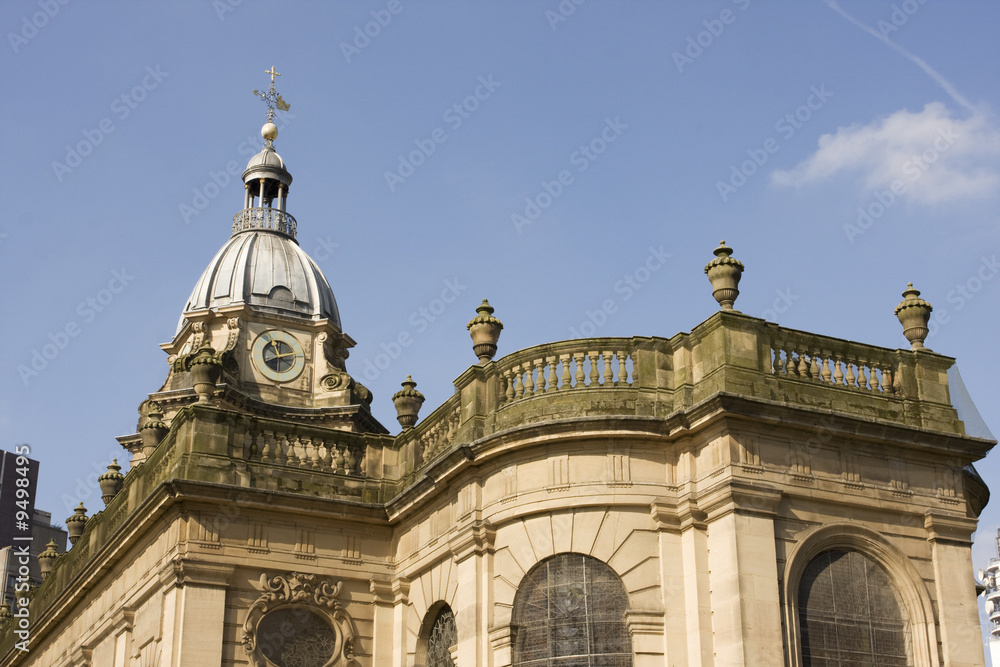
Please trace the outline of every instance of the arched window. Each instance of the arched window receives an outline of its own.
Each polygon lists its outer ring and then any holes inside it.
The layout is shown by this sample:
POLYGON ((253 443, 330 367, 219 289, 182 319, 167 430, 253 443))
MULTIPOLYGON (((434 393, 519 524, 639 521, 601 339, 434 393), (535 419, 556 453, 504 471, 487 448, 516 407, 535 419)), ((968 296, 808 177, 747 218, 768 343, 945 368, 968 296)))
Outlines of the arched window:
POLYGON ((840 665, 868 665, 873 667, 908 666, 906 619, 893 584, 884 568, 870 557, 858 551, 832 550, 821 554, 807 565, 799 584, 798 601, 803 667, 822 667, 840 665))
POLYGON ((513 667, 556 667, 560 665, 587 667, 631 667, 633 663, 630 640, 625 618, 628 601, 624 586, 615 572, 599 560, 582 554, 566 553, 551 557, 538 564, 524 577, 515 596, 512 621, 513 667))
POLYGON ((438 612, 431 627, 427 639, 427 656, 426 663, 427 667, 455 667, 455 663, 452 657, 452 652, 457 643, 457 633, 454 615, 450 607, 444 605, 438 612))

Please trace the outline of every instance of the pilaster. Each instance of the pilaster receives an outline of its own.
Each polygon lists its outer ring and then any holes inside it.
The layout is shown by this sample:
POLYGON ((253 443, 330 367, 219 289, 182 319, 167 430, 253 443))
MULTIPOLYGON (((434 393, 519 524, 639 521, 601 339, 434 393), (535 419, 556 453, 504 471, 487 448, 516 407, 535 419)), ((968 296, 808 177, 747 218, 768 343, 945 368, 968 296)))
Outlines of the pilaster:
POLYGON ((707 513, 708 561, 710 576, 715 661, 722 665, 751 665, 755 667, 782 667, 784 663, 777 561, 775 542, 774 519, 781 492, 767 487, 746 485, 730 482, 708 494, 701 504, 707 513))
POLYGON ((950 667, 982 667, 985 663, 974 582, 970 575, 973 570, 971 555, 971 535, 976 527, 976 520, 931 511, 925 514, 925 524, 932 553, 939 623, 944 664, 950 667))

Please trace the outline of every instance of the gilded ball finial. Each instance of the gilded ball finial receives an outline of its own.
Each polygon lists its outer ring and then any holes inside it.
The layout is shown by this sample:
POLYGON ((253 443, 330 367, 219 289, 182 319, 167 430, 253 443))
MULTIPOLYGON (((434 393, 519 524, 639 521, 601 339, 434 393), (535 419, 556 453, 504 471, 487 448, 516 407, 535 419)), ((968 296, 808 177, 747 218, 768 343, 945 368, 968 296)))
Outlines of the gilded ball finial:
POLYGON ((268 122, 262 126, 261 130, 261 134, 262 138, 268 141, 272 141, 276 139, 278 135, 278 129, 274 123, 268 122))

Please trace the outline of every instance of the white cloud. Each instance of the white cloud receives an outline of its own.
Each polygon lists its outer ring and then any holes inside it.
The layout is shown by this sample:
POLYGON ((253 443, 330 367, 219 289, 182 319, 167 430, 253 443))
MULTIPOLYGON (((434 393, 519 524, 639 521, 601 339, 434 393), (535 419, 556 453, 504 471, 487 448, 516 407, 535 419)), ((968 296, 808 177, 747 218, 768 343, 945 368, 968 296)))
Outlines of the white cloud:
POLYGON ((917 113, 903 109, 870 124, 838 128, 835 133, 821 136, 815 153, 792 169, 772 172, 771 179, 775 185, 797 187, 822 181, 839 174, 855 174, 866 192, 888 188, 900 180, 910 198, 925 203, 936 203, 993 193, 1000 184, 1000 132, 993 128, 986 112, 976 112, 965 119, 956 119, 943 103, 933 102, 917 113))

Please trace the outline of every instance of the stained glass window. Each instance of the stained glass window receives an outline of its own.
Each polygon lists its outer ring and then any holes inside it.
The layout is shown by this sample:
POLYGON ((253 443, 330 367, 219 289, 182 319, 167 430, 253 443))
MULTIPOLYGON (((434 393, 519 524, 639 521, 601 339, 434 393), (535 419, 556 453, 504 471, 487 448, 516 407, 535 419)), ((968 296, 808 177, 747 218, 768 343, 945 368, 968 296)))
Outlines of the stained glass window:
POLYGON ((905 667, 910 664, 907 657, 907 632, 901 606, 887 572, 871 558, 857 551, 831 551, 820 555, 807 565, 799 586, 798 603, 803 661, 804 667, 837 667, 843 665, 861 665, 873 667, 905 667))
POLYGON ((597 559, 580 554, 568 553, 554 556, 541 562, 526 575, 515 596, 512 622, 513 666, 518 667, 631 667, 633 663, 630 639, 624 616, 628 606, 627 594, 621 581, 612 569, 597 559))
POLYGON ((438 613, 431 628, 427 645, 427 667, 455 667, 455 663, 452 659, 451 649, 457 644, 457 634, 455 620, 452 610, 448 606, 444 606, 438 613))
POLYGON ((257 629, 257 637, 258 645, 266 658, 277 667, 323 667, 332 659, 336 648, 336 637, 334 631, 328 622, 314 612, 304 608, 284 608, 269 612, 261 619, 257 629))

